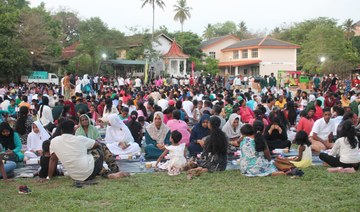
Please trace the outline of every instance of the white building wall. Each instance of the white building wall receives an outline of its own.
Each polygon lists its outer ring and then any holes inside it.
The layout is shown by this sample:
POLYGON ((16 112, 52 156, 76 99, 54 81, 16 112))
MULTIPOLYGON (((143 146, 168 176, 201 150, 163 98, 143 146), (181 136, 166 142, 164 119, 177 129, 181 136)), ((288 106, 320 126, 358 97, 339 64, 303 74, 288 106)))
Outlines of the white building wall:
POLYGON ((210 46, 203 49, 202 48, 203 53, 204 53, 208 56, 209 56, 209 52, 215 52, 215 59, 217 59, 221 61, 227 61, 229 60, 229 56, 228 58, 224 58, 226 57, 221 50, 239 41, 240 40, 238 40, 234 38, 230 38, 223 40, 220 42, 210 46))
POLYGON ((265 75, 269 75, 273 72, 275 76, 277 76, 278 70, 288 70, 295 71, 297 66, 297 60, 296 49, 259 49, 259 59, 263 61, 259 65, 260 75, 264 76, 265 75))
POLYGON ((160 54, 161 55, 166 54, 169 50, 171 46, 171 42, 167 39, 162 36, 161 36, 159 37, 158 37, 157 41, 153 41, 152 44, 153 49, 159 52, 160 54))

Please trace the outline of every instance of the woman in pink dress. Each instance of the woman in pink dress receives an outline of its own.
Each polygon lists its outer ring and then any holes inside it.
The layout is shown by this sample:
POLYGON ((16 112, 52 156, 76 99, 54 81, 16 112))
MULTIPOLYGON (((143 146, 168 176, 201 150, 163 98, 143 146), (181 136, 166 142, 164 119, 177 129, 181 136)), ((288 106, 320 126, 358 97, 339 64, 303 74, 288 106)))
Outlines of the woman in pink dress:
POLYGON ((185 143, 187 147, 188 146, 190 141, 190 133, 188 129, 188 125, 184 121, 180 120, 181 114, 182 113, 178 110, 174 110, 172 113, 172 115, 173 119, 168 121, 167 124, 167 125, 170 129, 171 133, 172 132, 175 130, 179 131, 182 135, 182 138, 180 142, 178 143, 180 144, 185 143))
POLYGON ((252 110, 247 106, 246 105, 246 101, 243 99, 239 101, 240 105, 238 113, 241 117, 241 121, 244 123, 249 123, 250 120, 254 118, 254 114, 252 110))

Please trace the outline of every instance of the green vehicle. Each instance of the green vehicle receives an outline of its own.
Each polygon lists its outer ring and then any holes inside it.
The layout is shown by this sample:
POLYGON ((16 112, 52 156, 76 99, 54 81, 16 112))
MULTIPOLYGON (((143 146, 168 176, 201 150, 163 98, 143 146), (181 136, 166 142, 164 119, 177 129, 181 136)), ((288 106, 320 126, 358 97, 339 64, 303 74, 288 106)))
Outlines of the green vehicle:
POLYGON ((58 76, 54 73, 49 73, 45 71, 34 71, 30 72, 29 76, 24 75, 22 76, 21 77, 21 82, 28 83, 41 83, 48 84, 53 83, 51 84, 59 85, 59 80, 58 76))
POLYGON ((309 76, 303 75, 301 77, 300 75, 299 82, 302 83, 309 83, 310 81, 310 80, 309 76))

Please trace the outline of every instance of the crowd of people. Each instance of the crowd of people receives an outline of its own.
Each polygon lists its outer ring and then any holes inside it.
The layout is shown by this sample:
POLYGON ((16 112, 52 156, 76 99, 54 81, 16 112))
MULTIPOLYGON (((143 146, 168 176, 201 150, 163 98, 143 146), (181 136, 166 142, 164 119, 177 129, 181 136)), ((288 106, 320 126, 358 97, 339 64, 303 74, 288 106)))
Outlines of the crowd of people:
POLYGON ((218 76, 212 79, 210 75, 196 77, 185 77, 181 79, 174 77, 165 78, 159 77, 146 84, 138 77, 134 79, 119 77, 112 78, 86 75, 79 77, 69 73, 61 79, 61 86, 41 84, 9 84, 0 86, 0 158, 0 175, 5 179, 12 175, 17 163, 40 157, 41 169, 38 174, 40 178, 50 179, 58 174, 57 165, 59 160, 72 179, 79 181, 90 181, 98 175, 109 178, 117 178, 129 175, 120 171, 114 157, 119 156, 144 157, 149 160, 157 160, 155 170, 166 170, 169 175, 177 175, 182 171, 187 171, 189 179, 204 172, 222 171, 226 169, 229 156, 239 155, 239 164, 241 173, 247 176, 267 176, 287 173, 279 169, 274 162, 274 152, 278 149, 291 149, 296 143, 298 151, 298 156, 286 159, 296 168, 305 168, 312 165, 312 154, 319 154, 320 159, 336 169, 328 169, 333 172, 353 172, 359 168, 360 161, 358 135, 358 117, 360 109, 360 77, 355 76, 353 80, 345 80, 346 87, 339 88, 339 80, 336 75, 329 75, 321 79, 315 75, 313 88, 308 90, 293 90, 288 87, 283 87, 272 74, 261 79, 259 89, 254 88, 255 82, 241 84, 242 77, 237 76, 231 86, 228 80, 218 76), (166 163, 162 162, 165 158, 169 159, 166 163))

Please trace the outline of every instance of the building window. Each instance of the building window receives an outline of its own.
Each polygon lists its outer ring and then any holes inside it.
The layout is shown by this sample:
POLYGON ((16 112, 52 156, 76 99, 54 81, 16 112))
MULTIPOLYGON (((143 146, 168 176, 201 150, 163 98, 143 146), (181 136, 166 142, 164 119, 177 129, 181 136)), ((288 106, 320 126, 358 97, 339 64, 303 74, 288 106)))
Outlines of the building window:
POLYGON ((248 70, 246 69, 244 69, 244 75, 248 76, 246 75, 248 75, 248 70))
POLYGON ((242 50, 242 58, 248 58, 248 50, 246 49, 244 50, 242 50))
POLYGON ((214 52, 209 52, 209 57, 214 58, 215 60, 216 56, 216 53, 214 52))
POLYGON ((258 49, 252 49, 252 58, 258 58, 258 49))
POLYGON ((239 59, 239 51, 233 51, 233 59, 239 59))

